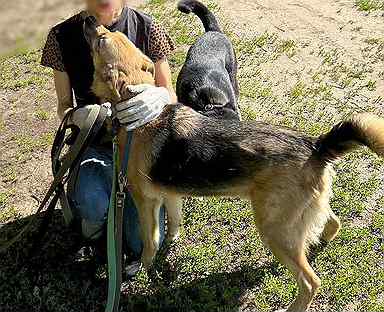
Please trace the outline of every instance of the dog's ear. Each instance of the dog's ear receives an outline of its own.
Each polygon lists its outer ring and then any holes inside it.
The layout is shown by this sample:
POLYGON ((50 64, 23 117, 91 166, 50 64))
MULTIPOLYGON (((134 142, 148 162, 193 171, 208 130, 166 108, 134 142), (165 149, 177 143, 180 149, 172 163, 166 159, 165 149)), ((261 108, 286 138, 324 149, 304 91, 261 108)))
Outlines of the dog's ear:
POLYGON ((145 55, 143 55, 142 58, 142 69, 143 71, 151 73, 154 78, 155 76, 155 68, 154 64, 151 60, 150 58, 145 55))

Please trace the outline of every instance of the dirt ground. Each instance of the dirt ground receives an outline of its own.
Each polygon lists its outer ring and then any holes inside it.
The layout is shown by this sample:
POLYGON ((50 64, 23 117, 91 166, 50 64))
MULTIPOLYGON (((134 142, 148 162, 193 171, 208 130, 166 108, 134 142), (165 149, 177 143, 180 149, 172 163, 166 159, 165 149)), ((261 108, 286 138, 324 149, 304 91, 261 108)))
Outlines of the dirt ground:
MULTIPOLYGON (((288 77, 295 72, 303 73, 320 66, 321 59, 313 52, 324 47, 331 47, 335 49, 340 49, 344 52, 338 58, 347 62, 366 62, 366 57, 361 48, 361 43, 370 38, 382 38, 384 34, 384 27, 378 23, 383 12, 367 14, 356 10, 355 0, 287 0, 283 1, 277 0, 241 0, 237 1, 225 0, 219 0, 220 5, 226 16, 234 26, 234 31, 240 36, 251 36, 256 33, 276 33, 282 38, 300 43, 300 51, 290 59, 286 58, 280 59, 278 63, 273 63, 273 68, 264 67, 263 71, 277 77, 275 81, 283 91, 291 87, 288 77)), ((378 63, 373 76, 377 80, 376 91, 378 96, 384 97, 384 79, 379 77, 383 68, 378 63)))

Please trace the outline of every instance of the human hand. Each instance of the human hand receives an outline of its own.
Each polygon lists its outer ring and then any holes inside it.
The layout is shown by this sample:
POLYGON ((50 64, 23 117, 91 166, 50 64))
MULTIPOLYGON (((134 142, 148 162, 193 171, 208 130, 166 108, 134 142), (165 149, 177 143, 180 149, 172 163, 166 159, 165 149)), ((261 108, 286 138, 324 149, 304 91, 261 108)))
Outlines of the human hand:
MULTIPOLYGON (((86 105, 86 106, 74 109, 73 110, 68 123, 70 125, 74 125, 81 129, 84 125, 84 123, 88 117, 89 114, 92 109, 100 105, 94 104, 92 105, 86 105)), ((107 115, 111 117, 112 112, 110 103, 105 103, 101 105, 105 107, 109 110, 108 111, 107 115)))
POLYGON ((171 103, 171 98, 167 89, 162 87, 157 87, 146 84, 140 84, 142 85, 130 86, 128 87, 129 91, 134 94, 138 94, 129 100, 121 102, 115 105, 115 115, 121 124, 127 131, 131 131, 148 123, 159 116, 165 106, 171 103))

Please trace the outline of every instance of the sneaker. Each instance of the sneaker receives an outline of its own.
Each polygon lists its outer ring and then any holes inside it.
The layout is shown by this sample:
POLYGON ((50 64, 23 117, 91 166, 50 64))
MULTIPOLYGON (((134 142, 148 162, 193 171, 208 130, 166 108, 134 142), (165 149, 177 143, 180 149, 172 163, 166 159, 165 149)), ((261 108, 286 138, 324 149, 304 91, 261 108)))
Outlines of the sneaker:
POLYGON ((125 280, 129 280, 136 276, 138 274, 142 267, 142 264, 140 260, 136 260, 138 261, 133 261, 125 265, 124 272, 124 278, 125 280))

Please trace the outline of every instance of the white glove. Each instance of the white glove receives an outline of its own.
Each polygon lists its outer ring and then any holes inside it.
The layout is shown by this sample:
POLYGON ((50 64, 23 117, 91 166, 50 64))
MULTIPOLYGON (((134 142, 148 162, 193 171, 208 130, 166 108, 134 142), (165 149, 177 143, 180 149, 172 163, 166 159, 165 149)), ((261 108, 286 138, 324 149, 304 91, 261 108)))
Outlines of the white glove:
MULTIPOLYGON (((83 107, 78 108, 74 110, 71 117, 70 116, 69 124, 73 124, 81 129, 83 127, 84 123, 90 112, 95 106, 99 106, 96 104, 92 104, 94 105, 87 105, 83 107)), ((111 104, 109 103, 104 103, 106 104, 102 104, 102 106, 107 107, 108 111, 107 116, 111 116, 112 113, 111 108, 111 104)))
POLYGON ((167 89, 162 87, 157 87, 146 84, 140 84, 142 85, 131 86, 127 87, 130 93, 138 94, 129 100, 121 102, 115 105, 115 115, 122 126, 124 126, 127 131, 130 131, 142 126, 157 118, 161 113, 166 105, 171 104, 171 98, 167 89))

